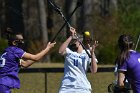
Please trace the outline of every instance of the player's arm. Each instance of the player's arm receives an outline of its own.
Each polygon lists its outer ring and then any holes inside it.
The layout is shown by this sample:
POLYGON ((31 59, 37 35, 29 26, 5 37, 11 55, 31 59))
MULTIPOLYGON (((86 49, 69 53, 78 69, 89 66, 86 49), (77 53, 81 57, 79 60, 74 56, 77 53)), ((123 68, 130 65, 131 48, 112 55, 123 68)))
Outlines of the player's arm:
MULTIPOLYGON (((97 60, 94 53, 95 49, 98 45, 98 41, 95 41, 94 44, 90 50, 91 52, 91 71, 92 73, 96 73, 97 71, 98 66, 97 65, 97 60)), ((90 44, 89 47, 90 49, 90 44)))
POLYGON ((72 36, 71 36, 60 46, 59 50, 59 54, 64 55, 66 52, 66 48, 67 48, 69 44, 72 39, 72 36))
POLYGON ((63 55, 66 54, 66 49, 68 46, 74 35, 76 33, 74 28, 71 27, 70 29, 71 33, 71 37, 70 35, 69 38, 60 46, 59 50, 59 54, 63 55))
POLYGON ((25 68, 26 68, 32 65, 35 61, 31 60, 25 60, 21 59, 20 61, 20 65, 25 68))
POLYGON ((91 59, 91 68, 90 68, 92 73, 96 73, 97 71, 98 65, 97 67, 97 62, 95 56, 95 54, 90 55, 92 56, 91 59))
POLYGON ((124 83, 125 73, 124 75, 125 71, 119 71, 118 74, 118 83, 120 88, 123 88, 124 87, 124 83))
POLYGON ((43 56, 47 54, 52 47, 55 47, 53 46, 57 43, 49 43, 51 42, 48 43, 46 48, 40 52, 34 55, 29 53, 25 52, 22 58, 24 59, 36 61, 40 60, 43 56))

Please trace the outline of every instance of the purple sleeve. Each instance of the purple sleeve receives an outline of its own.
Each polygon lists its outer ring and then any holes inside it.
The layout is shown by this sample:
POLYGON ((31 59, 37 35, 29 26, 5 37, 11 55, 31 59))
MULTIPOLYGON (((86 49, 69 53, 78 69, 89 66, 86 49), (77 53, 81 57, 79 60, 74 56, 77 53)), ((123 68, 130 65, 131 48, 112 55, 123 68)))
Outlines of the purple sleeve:
POLYGON ((16 50, 14 53, 17 58, 22 58, 22 57, 24 54, 26 52, 19 48, 17 49, 16 50))
POLYGON ((126 61, 122 64, 124 65, 119 66, 118 69, 120 71, 127 71, 127 62, 126 61))

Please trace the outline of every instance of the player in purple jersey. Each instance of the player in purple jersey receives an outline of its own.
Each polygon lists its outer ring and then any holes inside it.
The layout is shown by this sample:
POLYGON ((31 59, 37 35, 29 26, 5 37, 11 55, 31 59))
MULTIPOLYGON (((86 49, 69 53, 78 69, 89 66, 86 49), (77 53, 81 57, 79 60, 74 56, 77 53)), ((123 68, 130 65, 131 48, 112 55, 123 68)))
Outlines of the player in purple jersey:
POLYGON ((20 88, 20 81, 18 77, 18 74, 20 66, 24 67, 28 67, 34 63, 39 60, 45 55, 47 54, 52 47, 54 47, 55 43, 55 42, 53 43, 49 42, 46 47, 45 49, 38 53, 34 55, 35 54, 28 53, 24 51, 21 47, 22 47, 24 43, 22 34, 9 34, 7 35, 8 37, 8 44, 9 46, 5 49, 3 53, 0 57, 0 93, 11 93, 11 89, 16 88, 20 88))
POLYGON ((126 77, 126 78, 131 85, 133 92, 134 93, 140 93, 140 72, 139 74, 140 68, 140 53, 136 51, 132 50, 134 44, 133 42, 133 38, 131 36, 127 35, 121 35, 119 38, 118 43, 120 50, 120 54, 117 59, 118 67, 118 81, 120 88, 123 88, 124 86, 124 77, 126 77))

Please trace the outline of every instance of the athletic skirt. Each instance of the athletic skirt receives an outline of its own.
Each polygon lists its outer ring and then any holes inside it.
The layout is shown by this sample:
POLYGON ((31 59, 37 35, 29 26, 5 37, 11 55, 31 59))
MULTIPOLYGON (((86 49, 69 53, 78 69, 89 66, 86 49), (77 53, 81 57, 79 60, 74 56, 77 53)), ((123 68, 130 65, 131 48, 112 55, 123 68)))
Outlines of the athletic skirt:
POLYGON ((0 93, 11 93, 10 88, 7 86, 0 84, 0 93))

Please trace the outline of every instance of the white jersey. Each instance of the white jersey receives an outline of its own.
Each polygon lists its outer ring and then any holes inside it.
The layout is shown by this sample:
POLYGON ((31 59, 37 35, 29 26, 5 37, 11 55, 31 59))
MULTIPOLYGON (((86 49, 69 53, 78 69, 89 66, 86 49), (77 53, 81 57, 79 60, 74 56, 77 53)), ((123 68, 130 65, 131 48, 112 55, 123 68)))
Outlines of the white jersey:
MULTIPOLYGON (((73 92, 74 93, 78 93, 77 91, 80 91, 76 89, 78 89, 86 90, 91 91, 92 89, 91 90, 91 85, 86 76, 87 71, 89 66, 90 66, 91 60, 88 56, 84 50, 80 54, 76 52, 71 51, 69 48, 66 48, 65 64, 64 67, 64 75, 61 86, 59 93, 66 93, 70 93, 71 89, 74 89, 75 89, 75 91, 73 90, 72 90, 73 92), (63 92, 62 91, 63 89, 63 92)), ((83 93, 91 93, 89 92, 80 92, 83 93)))

